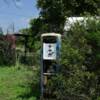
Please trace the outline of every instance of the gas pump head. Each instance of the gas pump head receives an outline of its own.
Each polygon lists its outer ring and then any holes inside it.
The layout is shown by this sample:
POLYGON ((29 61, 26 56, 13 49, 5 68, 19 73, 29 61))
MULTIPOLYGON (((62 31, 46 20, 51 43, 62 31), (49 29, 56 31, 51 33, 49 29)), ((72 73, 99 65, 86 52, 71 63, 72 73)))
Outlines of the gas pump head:
POLYGON ((41 35, 42 47, 42 49, 43 53, 42 51, 43 55, 43 60, 55 60, 60 59, 58 58, 60 53, 60 49, 61 45, 60 47, 61 43, 61 35, 60 34, 52 33, 46 33, 41 35))

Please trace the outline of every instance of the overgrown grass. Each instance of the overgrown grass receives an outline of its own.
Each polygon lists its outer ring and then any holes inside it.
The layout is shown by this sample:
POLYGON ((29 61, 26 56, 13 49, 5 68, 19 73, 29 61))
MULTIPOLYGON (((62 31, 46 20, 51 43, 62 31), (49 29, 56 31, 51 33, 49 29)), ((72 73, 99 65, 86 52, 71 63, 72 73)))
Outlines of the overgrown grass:
POLYGON ((0 67, 0 100, 36 100, 36 96, 38 95, 38 88, 36 87, 38 80, 36 77, 37 72, 35 72, 32 70, 30 70, 24 67, 15 67, 11 66, 13 67, 0 67), (35 91, 37 92, 33 92, 33 90, 35 91))

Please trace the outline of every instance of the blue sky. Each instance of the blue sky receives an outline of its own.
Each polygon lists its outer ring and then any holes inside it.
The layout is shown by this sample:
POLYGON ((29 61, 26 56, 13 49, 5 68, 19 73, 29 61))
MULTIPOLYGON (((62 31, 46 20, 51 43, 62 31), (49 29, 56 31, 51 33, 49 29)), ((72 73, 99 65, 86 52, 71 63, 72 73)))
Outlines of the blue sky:
POLYGON ((39 13, 39 11, 36 6, 36 0, 21 0, 21 2, 14 3, 13 0, 8 0, 9 2, 7 3, 3 1, 8 1, 6 0, 0 0, 0 27, 2 27, 5 33, 8 27, 10 31, 11 30, 11 26, 12 26, 14 22, 15 27, 15 31, 17 31, 22 28, 28 27, 30 25, 28 24, 30 19, 33 18, 38 17, 39 13))

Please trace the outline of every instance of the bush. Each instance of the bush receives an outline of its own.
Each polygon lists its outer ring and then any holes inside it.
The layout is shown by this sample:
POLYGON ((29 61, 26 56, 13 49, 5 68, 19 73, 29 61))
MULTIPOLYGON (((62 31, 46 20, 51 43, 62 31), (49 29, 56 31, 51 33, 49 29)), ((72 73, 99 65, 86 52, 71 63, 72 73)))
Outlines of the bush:
POLYGON ((4 36, 0 36, 0 65, 8 65, 6 66, 14 65, 16 61, 15 51, 16 50, 11 47, 13 45, 8 41, 6 40, 4 36))
POLYGON ((29 66, 39 66, 39 63, 40 63, 40 41, 35 41, 35 42, 33 46, 34 46, 34 49, 32 49, 33 47, 31 48, 32 50, 31 50, 31 52, 29 51, 26 52, 26 56, 24 50, 23 51, 21 47, 20 48, 16 50, 16 54, 17 54, 17 60, 19 63, 24 64, 29 66))
POLYGON ((22 55, 19 57, 19 61, 22 65, 23 64, 30 66, 33 66, 34 64, 34 59, 33 55, 29 55, 25 56, 26 55, 22 55))
POLYGON ((100 61, 99 63, 100 57, 100 21, 92 20, 87 20, 85 26, 84 23, 80 25, 81 24, 77 23, 67 32, 67 36, 64 37, 62 43, 62 47, 61 66, 60 71, 57 75, 57 77, 53 77, 52 80, 49 81, 48 86, 49 90, 56 96, 56 100, 94 100, 98 100, 98 99, 100 95, 100 61))

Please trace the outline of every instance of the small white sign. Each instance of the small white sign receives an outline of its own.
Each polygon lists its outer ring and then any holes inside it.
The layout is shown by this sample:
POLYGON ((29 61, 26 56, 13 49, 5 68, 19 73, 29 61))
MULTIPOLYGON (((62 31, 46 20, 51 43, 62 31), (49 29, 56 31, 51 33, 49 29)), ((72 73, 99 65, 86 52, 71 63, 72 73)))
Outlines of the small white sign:
POLYGON ((43 59, 48 60, 56 60, 56 43, 43 43, 43 59))

